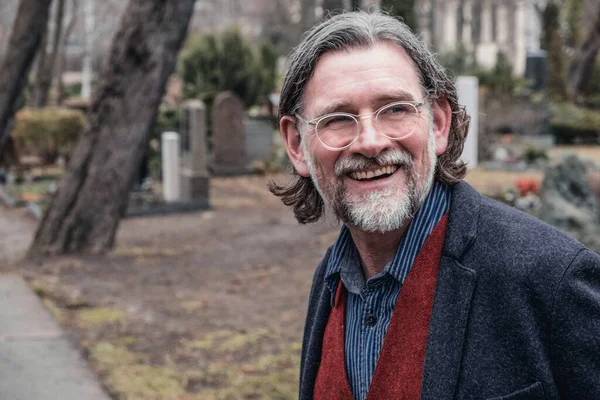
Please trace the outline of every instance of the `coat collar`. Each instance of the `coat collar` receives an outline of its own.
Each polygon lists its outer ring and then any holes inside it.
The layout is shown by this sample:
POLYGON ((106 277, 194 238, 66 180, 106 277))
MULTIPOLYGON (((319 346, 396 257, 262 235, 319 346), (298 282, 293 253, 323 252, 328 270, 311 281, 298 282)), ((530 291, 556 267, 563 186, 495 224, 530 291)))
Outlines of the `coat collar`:
POLYGON ((454 186, 449 214, 449 220, 442 254, 429 330, 422 385, 421 398, 425 400, 453 399, 459 375, 468 318, 474 289, 476 282, 476 274, 474 270, 464 266, 461 261, 465 253, 475 241, 480 208, 481 195, 468 184, 461 182, 454 186))
MULTIPOLYGON (((481 195, 467 183, 461 182, 453 186, 445 239, 441 259, 432 313, 430 321, 422 384, 421 400, 441 400, 454 398, 459 375, 467 322, 476 281, 475 271, 464 266, 460 261, 475 240, 480 209, 481 195)), ((315 304, 309 310, 306 323, 300 379, 300 399, 309 400, 313 398, 314 383, 320 362, 322 340, 330 309, 330 293, 324 283, 325 265, 330 256, 331 248, 324 258, 313 283, 313 287, 315 304)))

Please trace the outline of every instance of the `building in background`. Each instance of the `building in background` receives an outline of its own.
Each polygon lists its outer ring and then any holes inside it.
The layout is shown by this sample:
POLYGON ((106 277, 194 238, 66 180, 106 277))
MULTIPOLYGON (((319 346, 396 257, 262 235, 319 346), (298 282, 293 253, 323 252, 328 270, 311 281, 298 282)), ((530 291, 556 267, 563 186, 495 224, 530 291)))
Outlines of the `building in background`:
POLYGON ((499 52, 505 53, 512 65, 514 74, 522 76, 525 71, 527 54, 539 53, 542 32, 541 23, 541 12, 548 0, 416 0, 416 8, 420 29, 426 41, 430 43, 439 54, 455 50, 460 46, 473 55, 477 65, 487 68, 494 67, 499 52))

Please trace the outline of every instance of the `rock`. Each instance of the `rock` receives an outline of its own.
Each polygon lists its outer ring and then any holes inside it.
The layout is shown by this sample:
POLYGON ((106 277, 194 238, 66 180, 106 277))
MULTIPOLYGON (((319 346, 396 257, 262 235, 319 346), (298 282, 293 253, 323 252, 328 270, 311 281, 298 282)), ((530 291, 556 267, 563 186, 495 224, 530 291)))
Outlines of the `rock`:
POLYGON ((574 155, 570 155, 564 159, 556 166, 551 166, 546 169, 540 192, 541 204, 539 218, 548 223, 555 226, 575 238, 594 251, 600 252, 600 199, 595 191, 596 181, 599 171, 592 161, 586 161, 574 155))

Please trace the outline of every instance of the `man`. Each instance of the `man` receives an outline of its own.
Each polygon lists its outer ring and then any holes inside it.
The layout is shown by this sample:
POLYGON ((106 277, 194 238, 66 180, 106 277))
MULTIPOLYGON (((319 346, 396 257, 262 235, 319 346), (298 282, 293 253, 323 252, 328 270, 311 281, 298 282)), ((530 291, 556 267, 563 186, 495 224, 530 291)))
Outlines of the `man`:
POLYGON ((337 15, 311 30, 292 54, 281 92, 280 127, 294 171, 290 185, 270 184, 270 189, 292 208, 299 223, 318 221, 327 207, 344 223, 338 238, 317 268, 309 301, 301 361, 300 399, 600 399, 600 256, 540 221, 479 195, 473 188, 461 181, 467 170, 459 159, 468 126, 468 117, 458 103, 455 86, 431 53, 403 23, 380 13, 357 12, 337 15))

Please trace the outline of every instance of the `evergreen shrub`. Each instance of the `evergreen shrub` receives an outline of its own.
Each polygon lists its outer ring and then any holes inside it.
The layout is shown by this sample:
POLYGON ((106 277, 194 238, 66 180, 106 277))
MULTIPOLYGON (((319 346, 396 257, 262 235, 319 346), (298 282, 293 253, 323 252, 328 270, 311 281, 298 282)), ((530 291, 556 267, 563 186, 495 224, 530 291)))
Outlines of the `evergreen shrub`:
POLYGON ((576 142, 593 143, 598 143, 600 136, 600 110, 596 110, 579 107, 573 104, 561 102, 562 103, 551 103, 551 131, 555 138, 557 144, 571 144, 576 142))
POLYGON ((65 108, 50 107, 41 109, 25 108, 16 114, 12 136, 15 140, 22 154, 32 154, 41 157, 44 162, 49 163, 55 162, 58 156, 62 155, 68 158, 85 126, 85 118, 82 111, 65 108))

